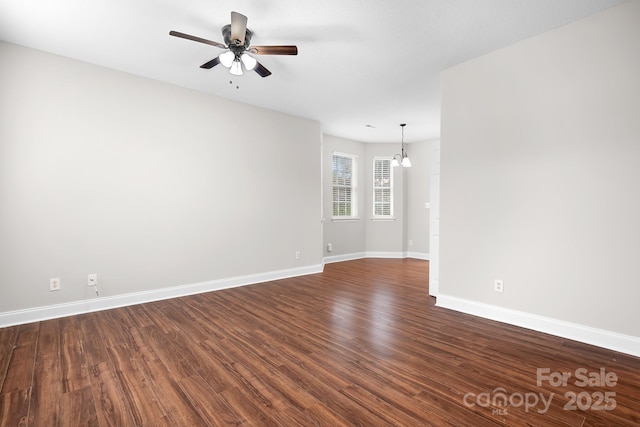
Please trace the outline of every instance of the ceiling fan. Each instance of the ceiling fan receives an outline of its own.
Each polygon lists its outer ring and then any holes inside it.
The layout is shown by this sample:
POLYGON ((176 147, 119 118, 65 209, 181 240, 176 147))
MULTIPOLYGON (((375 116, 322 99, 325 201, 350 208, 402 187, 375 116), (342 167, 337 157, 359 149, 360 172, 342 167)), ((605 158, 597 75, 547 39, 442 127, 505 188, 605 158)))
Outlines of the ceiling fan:
POLYGON ((225 25, 222 29, 224 44, 199 37, 175 31, 170 31, 170 35, 187 39, 214 46, 226 50, 215 58, 201 65, 199 68, 210 69, 219 64, 229 68, 230 73, 234 75, 243 75, 243 68, 248 71, 253 70, 262 77, 271 76, 271 72, 248 53, 259 55, 297 55, 298 51, 297 46, 293 45, 261 46, 249 46, 253 32, 247 28, 247 17, 239 13, 231 11, 231 24, 225 25))

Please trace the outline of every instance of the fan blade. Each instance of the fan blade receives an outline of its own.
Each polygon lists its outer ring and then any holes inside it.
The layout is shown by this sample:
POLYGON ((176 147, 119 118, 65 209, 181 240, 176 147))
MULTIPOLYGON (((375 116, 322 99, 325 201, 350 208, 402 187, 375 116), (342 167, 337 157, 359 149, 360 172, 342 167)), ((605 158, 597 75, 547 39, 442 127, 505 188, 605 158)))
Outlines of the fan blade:
POLYGON ((218 47, 223 49, 227 49, 227 46, 221 43, 220 43, 202 38, 179 32, 175 31, 170 31, 170 35, 202 43, 207 44, 218 47))
POLYGON ((206 69, 210 69, 212 68, 220 63, 220 61, 218 57, 217 57, 212 60, 200 66, 200 68, 206 69))
POLYGON ((253 53, 257 54, 266 55, 297 55, 298 51, 297 46, 291 45, 284 45, 280 46, 251 46, 249 50, 253 53))
POLYGON ((239 13, 231 11, 231 41, 238 41, 240 46, 244 45, 245 41, 245 37, 247 26, 247 17, 239 13))
POLYGON ((254 71, 259 74, 263 78, 268 76, 272 74, 268 69, 258 62, 257 62, 255 68, 254 66, 254 71))

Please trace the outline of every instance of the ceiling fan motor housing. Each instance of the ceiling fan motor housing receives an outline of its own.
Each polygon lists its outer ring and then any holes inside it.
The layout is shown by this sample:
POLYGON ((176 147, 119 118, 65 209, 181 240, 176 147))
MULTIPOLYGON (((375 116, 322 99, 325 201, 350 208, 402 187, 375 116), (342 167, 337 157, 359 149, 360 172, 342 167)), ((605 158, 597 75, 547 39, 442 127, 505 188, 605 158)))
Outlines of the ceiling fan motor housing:
POLYGON ((229 24, 222 27, 222 33, 225 43, 232 52, 238 57, 246 50, 248 49, 253 32, 247 28, 245 33, 245 37, 244 44, 239 44, 239 40, 231 40, 231 25, 229 24))

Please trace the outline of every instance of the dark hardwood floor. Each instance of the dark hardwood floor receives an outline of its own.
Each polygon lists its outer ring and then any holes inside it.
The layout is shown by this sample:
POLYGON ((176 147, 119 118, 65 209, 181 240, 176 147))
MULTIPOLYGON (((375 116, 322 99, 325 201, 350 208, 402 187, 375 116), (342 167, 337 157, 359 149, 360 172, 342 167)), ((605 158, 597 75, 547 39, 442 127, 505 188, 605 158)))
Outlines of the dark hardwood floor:
POLYGON ((427 294, 428 261, 365 259, 326 265, 325 273, 0 329, 0 417, 2 426, 227 426, 414 426, 421 425, 488 426, 640 426, 640 359, 587 345, 438 308, 427 294), (555 383, 564 371, 572 374, 566 385, 555 383), (537 369, 547 369, 539 386, 537 369), (591 385, 582 386, 586 377, 591 385))

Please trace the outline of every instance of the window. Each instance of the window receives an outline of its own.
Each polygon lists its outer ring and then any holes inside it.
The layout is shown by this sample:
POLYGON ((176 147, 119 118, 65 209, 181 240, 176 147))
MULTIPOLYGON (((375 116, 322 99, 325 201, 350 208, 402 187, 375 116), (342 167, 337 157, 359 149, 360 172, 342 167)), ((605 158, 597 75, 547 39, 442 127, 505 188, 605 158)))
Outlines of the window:
POLYGON ((357 183, 356 156, 354 155, 339 153, 334 152, 332 164, 333 180, 333 218, 357 218, 357 183))
POLYGON ((374 158, 373 163, 373 218, 393 218, 393 176, 390 158, 374 158))

